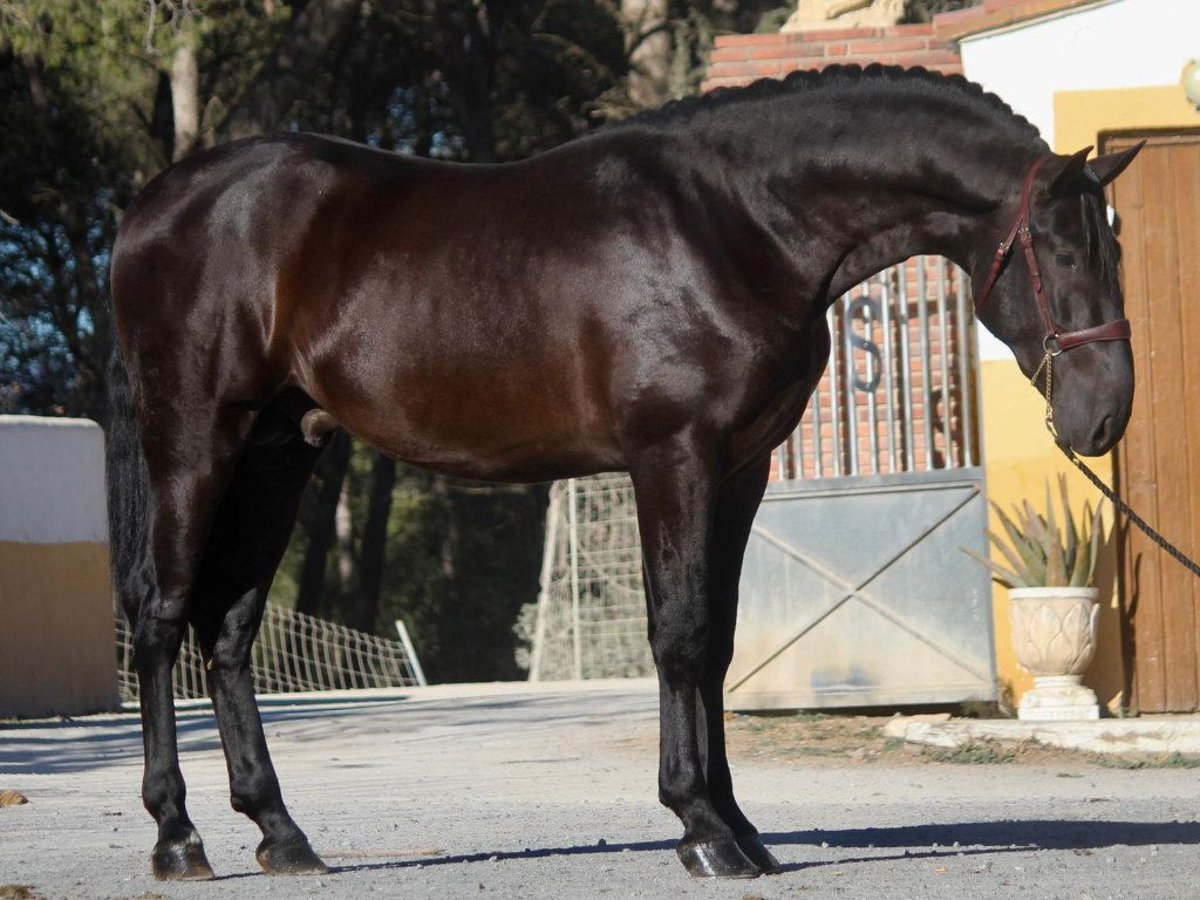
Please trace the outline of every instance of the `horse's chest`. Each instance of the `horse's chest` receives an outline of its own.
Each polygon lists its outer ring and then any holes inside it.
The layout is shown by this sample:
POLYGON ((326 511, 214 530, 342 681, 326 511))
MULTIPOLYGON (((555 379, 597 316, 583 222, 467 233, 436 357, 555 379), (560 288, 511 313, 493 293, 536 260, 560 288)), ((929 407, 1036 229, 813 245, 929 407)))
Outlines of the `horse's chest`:
POLYGON ((735 461, 741 463, 767 452, 782 442, 798 425, 810 398, 827 364, 830 345, 829 333, 822 320, 796 349, 790 366, 777 362, 773 368, 787 374, 767 382, 772 386, 758 393, 748 405, 745 418, 734 431, 731 442, 735 461))

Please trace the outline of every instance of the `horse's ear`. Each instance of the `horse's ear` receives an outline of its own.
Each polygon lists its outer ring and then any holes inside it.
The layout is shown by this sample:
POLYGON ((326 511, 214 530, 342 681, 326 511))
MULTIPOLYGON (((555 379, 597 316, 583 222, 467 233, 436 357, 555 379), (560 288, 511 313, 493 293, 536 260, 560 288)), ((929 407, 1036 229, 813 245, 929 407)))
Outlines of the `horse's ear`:
POLYGON ((1098 179, 1101 185, 1107 185, 1123 172, 1146 143, 1147 141, 1143 140, 1123 152, 1108 154, 1098 157, 1090 162, 1089 167, 1098 179))
POLYGON ((1093 148, 1088 146, 1069 156, 1055 156, 1046 166, 1050 180, 1049 193, 1055 197, 1061 197, 1079 193, 1081 181, 1085 176, 1088 155, 1093 148))

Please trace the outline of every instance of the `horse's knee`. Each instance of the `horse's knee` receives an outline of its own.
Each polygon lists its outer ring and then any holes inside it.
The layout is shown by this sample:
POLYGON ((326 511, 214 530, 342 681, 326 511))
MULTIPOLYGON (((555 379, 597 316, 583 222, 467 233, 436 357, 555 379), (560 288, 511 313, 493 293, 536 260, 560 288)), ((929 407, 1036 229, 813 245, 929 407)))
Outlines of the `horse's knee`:
POLYGON ((667 676, 677 675, 691 679, 697 678, 709 657, 707 624, 700 616, 675 615, 660 617, 656 623, 651 645, 653 656, 660 671, 667 676))

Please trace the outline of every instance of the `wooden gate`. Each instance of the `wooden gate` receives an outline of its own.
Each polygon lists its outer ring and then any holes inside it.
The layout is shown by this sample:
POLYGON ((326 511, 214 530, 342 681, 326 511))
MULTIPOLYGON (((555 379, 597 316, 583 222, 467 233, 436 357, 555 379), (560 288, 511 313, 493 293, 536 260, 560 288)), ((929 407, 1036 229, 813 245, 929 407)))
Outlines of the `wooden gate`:
MULTIPOLYGON (((1132 165, 1110 188, 1123 246, 1127 317, 1131 320, 1137 385, 1130 427, 1117 453, 1117 483, 1122 497, 1187 552, 1200 549, 1200 130, 1181 133, 1112 136, 1103 141, 1103 153, 1123 150, 1145 137, 1149 142, 1132 165)), ((1129 697, 1141 712, 1180 712, 1200 709, 1200 582, 1134 529, 1129 529, 1120 542, 1121 594, 1128 630, 1125 647, 1133 656, 1129 697)))

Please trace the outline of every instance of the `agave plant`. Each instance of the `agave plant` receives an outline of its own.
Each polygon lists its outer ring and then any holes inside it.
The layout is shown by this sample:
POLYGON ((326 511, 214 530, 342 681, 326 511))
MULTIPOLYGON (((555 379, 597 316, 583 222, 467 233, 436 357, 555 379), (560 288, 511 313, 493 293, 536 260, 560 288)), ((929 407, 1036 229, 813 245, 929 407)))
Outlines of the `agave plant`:
POLYGON ((1061 499, 1063 527, 1059 526, 1052 501, 1050 485, 1047 481, 1045 517, 1036 513, 1027 500, 1013 507, 1013 516, 1008 515, 996 503, 992 504, 1008 538, 1007 543, 995 532, 989 529, 988 536, 1010 567, 1005 567, 966 548, 963 550, 991 569, 993 580, 1009 588, 1038 587, 1083 587, 1091 585, 1101 546, 1105 540, 1100 506, 1093 512, 1088 503, 1084 503, 1082 520, 1077 524, 1072 515, 1065 476, 1059 473, 1058 480, 1061 499))

